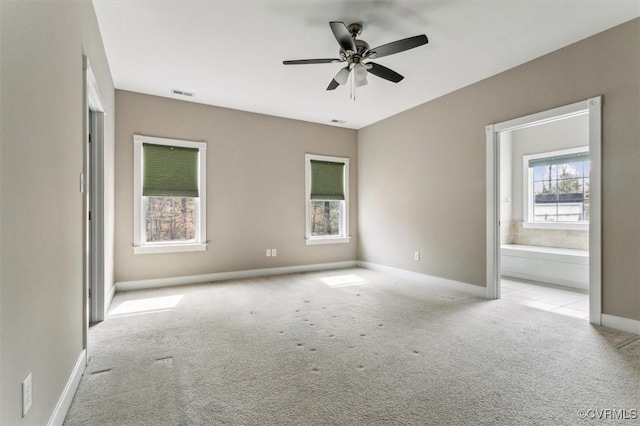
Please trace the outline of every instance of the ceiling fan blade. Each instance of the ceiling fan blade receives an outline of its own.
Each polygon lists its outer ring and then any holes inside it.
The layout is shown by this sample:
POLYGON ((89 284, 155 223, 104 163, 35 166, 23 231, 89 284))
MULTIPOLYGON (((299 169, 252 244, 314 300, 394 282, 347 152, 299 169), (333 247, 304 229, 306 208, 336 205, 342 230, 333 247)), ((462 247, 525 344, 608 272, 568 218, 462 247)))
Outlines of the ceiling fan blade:
POLYGON ((371 52, 376 52, 375 58, 379 58, 411 49, 428 43, 428 38, 425 34, 411 37, 386 44, 369 50, 371 52))
POLYGON ((372 74, 392 82, 397 83, 404 79, 404 77, 396 72, 384 66, 374 63, 369 62, 367 65, 371 65, 368 71, 372 74))
POLYGON ((326 59, 315 59, 293 60, 287 60, 283 61, 284 66, 285 65, 289 65, 310 64, 322 64, 335 63, 342 62, 341 59, 332 59, 328 58, 326 59))
POLYGON ((339 85, 339 83, 334 79, 332 79, 332 80, 328 86, 326 90, 335 90, 339 85))
POLYGON ((355 43, 351 35, 346 26, 343 22, 336 21, 332 21, 330 24, 331 29, 336 39, 342 48, 343 50, 356 52, 357 50, 355 43))

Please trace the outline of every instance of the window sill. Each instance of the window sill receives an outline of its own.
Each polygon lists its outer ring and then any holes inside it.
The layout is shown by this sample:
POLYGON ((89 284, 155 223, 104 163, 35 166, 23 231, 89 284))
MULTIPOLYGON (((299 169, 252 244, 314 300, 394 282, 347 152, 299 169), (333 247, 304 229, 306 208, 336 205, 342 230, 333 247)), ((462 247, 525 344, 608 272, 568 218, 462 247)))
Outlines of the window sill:
POLYGON ((201 251, 206 251, 207 244, 192 243, 194 244, 160 244, 156 245, 134 246, 134 254, 143 254, 166 253, 188 252, 201 251))
POLYGON ((589 231, 589 223, 571 223, 549 222, 546 223, 542 222, 523 222, 522 227, 526 229, 544 229, 567 230, 580 230, 589 231))
POLYGON ((306 239, 306 245, 311 245, 330 244, 349 243, 351 238, 352 237, 312 237, 306 239))

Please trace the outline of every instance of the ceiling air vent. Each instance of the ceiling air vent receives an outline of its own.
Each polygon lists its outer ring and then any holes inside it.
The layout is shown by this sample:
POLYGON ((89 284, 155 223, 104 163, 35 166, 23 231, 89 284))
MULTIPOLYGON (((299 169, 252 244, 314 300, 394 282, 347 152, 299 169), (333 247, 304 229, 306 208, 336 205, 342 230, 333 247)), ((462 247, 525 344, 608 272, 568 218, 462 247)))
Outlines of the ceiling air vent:
POLYGON ((329 121, 332 123, 339 124, 343 124, 347 122, 345 120, 333 119, 329 121))
POLYGON ((180 90, 172 89, 172 93, 178 95, 190 97, 194 97, 194 93, 180 90))

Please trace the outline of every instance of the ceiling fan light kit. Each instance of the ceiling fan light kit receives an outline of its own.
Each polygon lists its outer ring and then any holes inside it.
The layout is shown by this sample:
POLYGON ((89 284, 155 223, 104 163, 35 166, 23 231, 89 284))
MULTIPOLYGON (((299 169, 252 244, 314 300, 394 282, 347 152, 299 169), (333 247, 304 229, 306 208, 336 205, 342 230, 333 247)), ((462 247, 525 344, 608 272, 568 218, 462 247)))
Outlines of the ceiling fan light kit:
POLYGON ((340 69, 328 86, 326 90, 334 90, 339 86, 349 83, 350 89, 350 96, 355 102, 355 89, 368 84, 367 77, 369 73, 386 80, 396 83, 402 80, 403 76, 388 68, 373 62, 363 62, 372 59, 387 56, 414 48, 428 43, 428 38, 424 34, 396 41, 371 49, 367 42, 357 38, 362 32, 362 23, 353 23, 348 26, 339 21, 333 21, 329 23, 335 38, 340 46, 339 54, 340 58, 289 60, 283 61, 283 65, 319 64, 347 62, 347 66, 340 69))

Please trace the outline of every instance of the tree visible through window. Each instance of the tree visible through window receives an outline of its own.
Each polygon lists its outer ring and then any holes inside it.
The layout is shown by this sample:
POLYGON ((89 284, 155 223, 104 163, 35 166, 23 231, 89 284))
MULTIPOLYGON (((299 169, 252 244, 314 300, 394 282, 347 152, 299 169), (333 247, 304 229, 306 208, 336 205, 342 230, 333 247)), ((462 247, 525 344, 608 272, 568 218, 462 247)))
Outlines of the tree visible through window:
POLYGON ((340 221, 341 201, 324 201, 312 200, 311 203, 312 227, 311 232, 312 236, 335 236, 340 235, 340 221))
POLYGON ((135 196, 134 215, 134 253, 154 253, 178 251, 197 251, 206 250, 206 143, 134 135, 134 192, 135 196))
POLYGON ((195 239, 196 229, 196 200, 191 197, 172 197, 154 196, 145 198, 146 241, 151 242, 184 241, 191 241, 195 239))
POLYGON ((348 208, 349 204, 348 191, 349 159, 345 158, 306 154, 306 161, 306 228, 306 239, 308 244, 343 243, 349 241, 348 226, 348 208))
POLYGON ((588 152, 582 152, 563 155, 545 157, 529 160, 530 175, 533 180, 529 183, 533 186, 531 192, 533 199, 531 203, 532 209, 532 215, 531 219, 535 222, 589 222, 589 165, 588 152))

